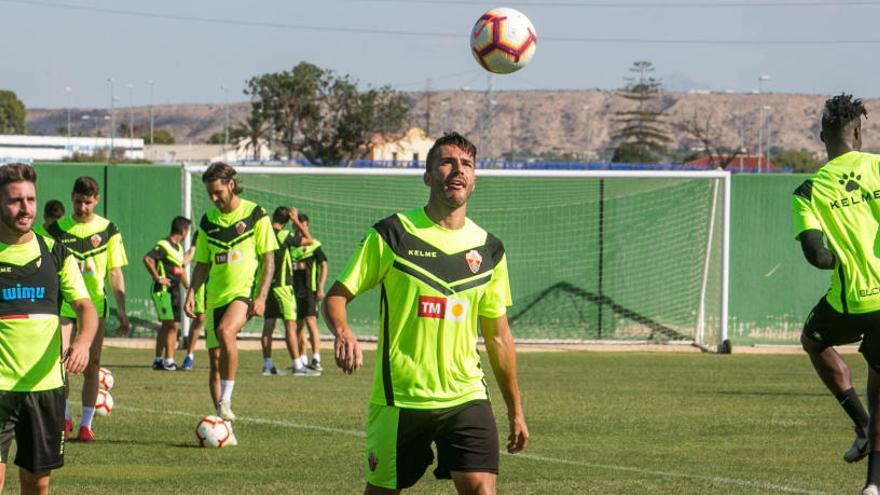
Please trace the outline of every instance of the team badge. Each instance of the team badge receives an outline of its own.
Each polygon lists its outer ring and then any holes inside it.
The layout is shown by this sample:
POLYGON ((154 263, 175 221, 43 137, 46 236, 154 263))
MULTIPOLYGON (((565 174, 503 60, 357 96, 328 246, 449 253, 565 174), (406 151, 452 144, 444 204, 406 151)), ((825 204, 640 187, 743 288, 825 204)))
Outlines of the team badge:
POLYGON ((92 235, 89 240, 93 248, 97 248, 100 245, 102 240, 100 235, 96 234, 92 235))
POLYGON ((465 254, 466 261, 471 272, 475 274, 479 271, 482 261, 482 256, 475 250, 471 250, 465 254))
POLYGON ((234 228, 239 235, 243 233, 245 231, 246 227, 246 223, 242 221, 238 221, 240 222, 236 223, 234 228))
POLYGON ((368 456, 368 462, 371 472, 375 471, 379 462, 378 458, 377 457, 374 452, 370 452, 368 456))

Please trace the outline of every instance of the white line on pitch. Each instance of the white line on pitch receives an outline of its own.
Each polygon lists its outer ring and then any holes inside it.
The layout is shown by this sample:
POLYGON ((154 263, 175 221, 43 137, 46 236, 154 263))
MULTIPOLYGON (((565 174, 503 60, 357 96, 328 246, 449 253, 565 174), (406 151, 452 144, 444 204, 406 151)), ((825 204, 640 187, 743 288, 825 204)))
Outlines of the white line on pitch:
MULTIPOLYGON (((755 481, 654 470, 634 467, 574 461, 521 453, 513 455, 501 452, 509 457, 549 463, 571 465, 591 468, 627 472, 648 475, 695 480, 713 484, 732 485, 761 490, 807 495, 826 495, 825 492, 818 492, 790 486, 755 481)), ((286 428, 317 431, 332 433, 363 438, 366 434, 362 431, 303 424, 286 421, 247 417, 238 417, 235 422, 274 426, 286 428)), ((147 409, 125 406, 115 406, 118 410, 161 415, 193 418, 200 419, 203 415, 181 411, 147 409)))

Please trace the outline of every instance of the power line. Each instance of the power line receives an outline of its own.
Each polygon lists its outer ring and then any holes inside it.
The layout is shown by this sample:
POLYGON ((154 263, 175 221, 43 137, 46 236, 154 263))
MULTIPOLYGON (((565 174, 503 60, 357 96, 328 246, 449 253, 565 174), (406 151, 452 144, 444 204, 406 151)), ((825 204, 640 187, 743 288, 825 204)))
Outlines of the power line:
MULTIPOLYGON (((668 9, 695 8, 774 8, 807 7, 880 6, 880 1, 874 0, 798 0, 787 2, 762 1, 754 2, 730 1, 708 2, 662 2, 658 3, 623 1, 619 2, 595 1, 557 1, 542 2, 523 0, 507 0, 503 4, 511 6, 554 7, 589 8, 645 8, 668 9)), ((391 3, 484 6, 484 2, 468 0, 346 0, 357 3, 391 3)))
MULTIPOLYGON (((391 36, 409 36, 427 38, 460 39, 465 35, 457 33, 350 27, 309 25, 240 20, 168 14, 140 11, 72 5, 38 0, 0 0, 0 3, 9 3, 30 6, 145 18, 213 24, 301 31, 331 32, 391 36)), ((566 37, 541 36, 539 42, 553 42, 599 44, 716 45, 764 46, 775 45, 841 45, 880 44, 880 39, 751 39, 747 40, 727 39, 680 39, 634 38, 566 37)))

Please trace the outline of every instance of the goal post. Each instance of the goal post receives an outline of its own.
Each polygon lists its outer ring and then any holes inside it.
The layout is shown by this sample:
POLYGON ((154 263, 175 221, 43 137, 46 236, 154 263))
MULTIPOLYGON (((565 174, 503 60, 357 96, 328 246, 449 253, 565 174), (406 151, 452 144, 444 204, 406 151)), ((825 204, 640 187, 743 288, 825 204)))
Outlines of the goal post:
MULTIPOLYGON (((693 344, 710 351, 730 352, 727 330, 731 174, 725 171, 505 170, 477 170, 477 187, 468 204, 468 217, 503 241, 507 255, 514 303, 507 313, 517 341, 548 342, 644 342, 693 344)), ((377 221, 395 212, 426 204, 428 192, 421 181, 422 169, 275 167, 244 166, 236 168, 244 190, 243 197, 262 205, 270 214, 277 205, 293 206, 310 217, 310 228, 329 258, 327 289, 369 228, 377 221)), ((205 166, 185 166, 182 170, 182 213, 197 224, 203 213, 212 207, 199 180, 205 166)), ((351 325, 361 337, 376 336, 378 297, 369 293, 349 304, 351 325)), ((246 332, 260 332, 252 322, 246 332)))

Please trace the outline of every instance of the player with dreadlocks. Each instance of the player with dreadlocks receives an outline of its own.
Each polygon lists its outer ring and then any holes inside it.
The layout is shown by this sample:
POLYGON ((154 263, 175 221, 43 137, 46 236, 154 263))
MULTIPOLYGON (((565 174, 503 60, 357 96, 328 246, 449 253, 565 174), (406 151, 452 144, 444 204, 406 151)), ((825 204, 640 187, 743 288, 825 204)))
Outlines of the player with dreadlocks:
POLYGON ((880 156, 861 152, 862 136, 861 120, 868 115, 862 101, 845 93, 826 100, 821 122, 821 138, 827 150, 828 162, 795 190, 792 200, 795 234, 809 263, 817 268, 831 271, 831 287, 812 310, 804 326, 801 342, 821 380, 832 393, 854 424, 856 437, 851 447, 844 455, 846 462, 857 462, 870 453, 869 485, 878 481, 872 478, 880 477, 880 453, 871 448, 870 438, 876 434, 876 428, 869 428, 869 418, 852 385, 850 368, 833 347, 861 341, 860 350, 869 364, 868 402, 875 409, 877 392, 880 385, 880 309, 880 260, 875 253, 880 207, 880 156))

